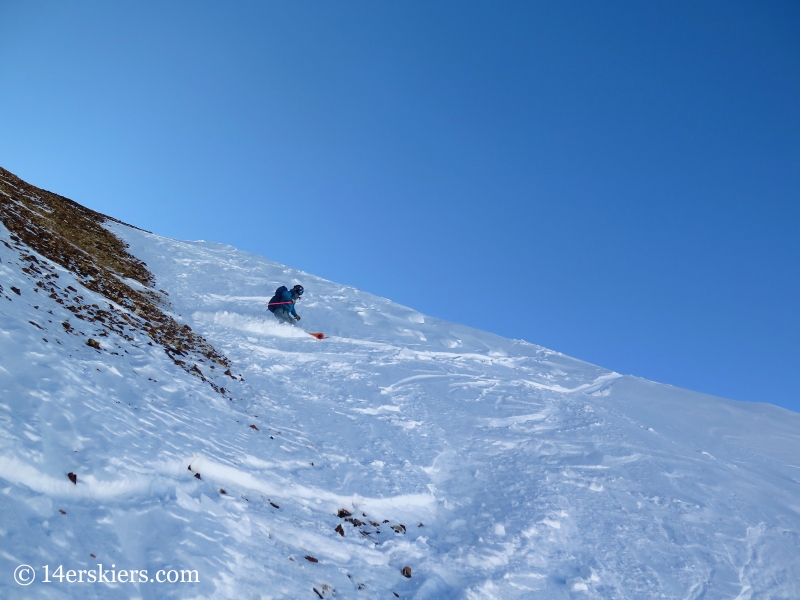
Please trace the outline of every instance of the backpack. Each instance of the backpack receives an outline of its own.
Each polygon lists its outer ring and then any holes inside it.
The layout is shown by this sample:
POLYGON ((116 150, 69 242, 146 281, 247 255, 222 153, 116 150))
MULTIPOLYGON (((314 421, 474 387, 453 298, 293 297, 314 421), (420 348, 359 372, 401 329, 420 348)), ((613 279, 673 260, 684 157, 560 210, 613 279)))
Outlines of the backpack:
POLYGON ((268 308, 270 312, 274 313, 278 307, 284 305, 280 303, 284 302, 283 301, 282 296, 284 292, 288 291, 288 288, 283 285, 276 289, 275 295, 269 300, 268 308))

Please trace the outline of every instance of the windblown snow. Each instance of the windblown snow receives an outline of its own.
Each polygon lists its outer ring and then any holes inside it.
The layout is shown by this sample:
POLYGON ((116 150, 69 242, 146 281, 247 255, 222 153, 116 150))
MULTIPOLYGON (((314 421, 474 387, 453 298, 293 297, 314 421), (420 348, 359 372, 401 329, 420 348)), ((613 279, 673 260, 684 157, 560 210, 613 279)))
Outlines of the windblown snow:
MULTIPOLYGON (((112 332, 95 348, 87 345, 91 323, 74 319, 67 308, 35 290, 10 245, 0 245, 0 571, 1 598, 528 598, 711 599, 800 598, 800 415, 769 405, 729 401, 617 374, 536 346, 434 319, 388 301, 219 244, 175 241, 116 224, 108 225, 154 273, 157 287, 169 293, 163 311, 197 332, 232 362, 225 396, 175 362, 143 333, 128 341, 112 332), (304 284, 297 327, 278 323, 265 307, 277 285, 304 284), (161 571, 197 570, 197 583, 149 581, 161 571), (22 564, 33 566, 36 579, 27 587, 14 582, 15 569, 22 564), (85 578, 99 567, 114 571, 114 583, 88 583, 85 578), (121 583, 122 571, 147 571, 147 577, 121 583), (52 579, 59 565, 76 580, 52 579), (325 332, 320 341, 307 332, 325 332)), ((109 304, 62 268, 39 256, 90 303, 109 304)), ((225 367, 201 361, 196 364, 203 376, 221 376, 225 367)), ((10 241, 9 231, 0 225, 0 240, 10 241)))

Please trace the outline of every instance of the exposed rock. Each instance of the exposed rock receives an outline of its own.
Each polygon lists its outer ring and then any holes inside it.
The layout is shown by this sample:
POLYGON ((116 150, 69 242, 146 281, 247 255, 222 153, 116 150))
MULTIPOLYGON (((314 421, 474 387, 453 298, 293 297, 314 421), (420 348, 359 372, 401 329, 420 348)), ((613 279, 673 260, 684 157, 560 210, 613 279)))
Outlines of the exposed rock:
MULTIPOLYGON (((218 385, 204 377, 193 363, 205 359, 230 369, 229 361, 187 325, 178 323, 161 309, 162 295, 153 289, 154 278, 143 262, 128 252, 126 244, 102 225, 107 222, 122 222, 84 207, 64 197, 30 185, 0 167, 0 219, 11 234, 15 247, 22 260, 29 263, 21 269, 35 282, 37 292, 40 288, 56 302, 63 305, 79 319, 100 324, 131 342, 135 331, 140 331, 162 346, 167 354, 180 367, 197 375, 214 389, 222 394, 218 385), (109 300, 108 309, 101 309, 98 304, 86 305, 75 286, 58 287, 59 276, 50 265, 24 250, 25 246, 66 269, 87 289, 97 293, 109 300), (142 291, 132 288, 125 280, 133 280, 145 287, 142 291), (188 361, 178 361, 175 356, 189 357, 188 361)), ((67 332, 72 332, 72 326, 66 321, 63 325, 67 332)), ((21 296, 19 288, 11 287, 12 291, 21 296)))

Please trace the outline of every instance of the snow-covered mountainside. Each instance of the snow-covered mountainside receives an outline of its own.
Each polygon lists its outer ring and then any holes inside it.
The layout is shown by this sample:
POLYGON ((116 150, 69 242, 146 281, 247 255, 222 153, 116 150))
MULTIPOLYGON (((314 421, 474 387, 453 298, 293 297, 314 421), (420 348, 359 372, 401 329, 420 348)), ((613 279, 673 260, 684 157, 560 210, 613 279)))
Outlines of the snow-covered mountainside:
POLYGON ((43 232, 24 240, 23 215, 54 221, 51 207, 22 207, 23 187, 6 187, 0 248, 0 598, 640 598, 713 599, 800 598, 800 415, 769 405, 734 402, 617 374, 536 346, 434 319, 388 301, 219 244, 170 240, 86 213, 112 235, 105 247, 131 256, 118 264, 105 259, 83 269, 38 245, 43 232), (264 306, 278 285, 304 284, 298 326, 279 324, 264 306), (25 587, 14 581, 15 569, 23 563, 34 568, 36 581, 25 587), (198 582, 157 582, 181 571, 196 571, 198 582), (109 583, 88 582, 99 566, 109 583))

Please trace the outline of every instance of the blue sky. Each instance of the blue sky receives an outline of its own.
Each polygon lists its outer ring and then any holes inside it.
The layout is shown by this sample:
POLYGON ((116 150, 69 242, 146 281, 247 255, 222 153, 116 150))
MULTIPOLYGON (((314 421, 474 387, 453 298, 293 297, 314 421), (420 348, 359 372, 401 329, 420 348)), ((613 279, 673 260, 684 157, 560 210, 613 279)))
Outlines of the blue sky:
POLYGON ((432 315, 530 341, 624 373, 735 399, 771 402, 800 412, 800 393, 794 380, 800 368, 800 9, 794 2, 236 2, 0 2, 0 165, 37 185, 164 236, 224 242, 388 298, 432 315))

